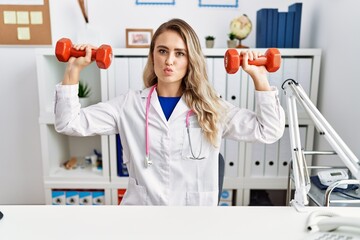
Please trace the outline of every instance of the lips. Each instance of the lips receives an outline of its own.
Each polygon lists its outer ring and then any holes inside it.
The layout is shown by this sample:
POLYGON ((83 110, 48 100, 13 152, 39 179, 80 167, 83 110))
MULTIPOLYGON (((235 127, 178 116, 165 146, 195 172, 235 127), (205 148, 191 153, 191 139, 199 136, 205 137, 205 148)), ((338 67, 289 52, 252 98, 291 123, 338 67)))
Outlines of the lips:
POLYGON ((172 74, 173 72, 174 71, 170 68, 165 68, 164 71, 165 74, 168 75, 172 74))

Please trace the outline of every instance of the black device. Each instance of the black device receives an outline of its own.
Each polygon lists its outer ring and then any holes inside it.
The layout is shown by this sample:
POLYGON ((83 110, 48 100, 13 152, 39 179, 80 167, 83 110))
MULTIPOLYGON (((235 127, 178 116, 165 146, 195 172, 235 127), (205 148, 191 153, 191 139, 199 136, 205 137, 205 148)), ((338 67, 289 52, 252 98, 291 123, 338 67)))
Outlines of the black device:
POLYGON ((0 221, 3 217, 3 214, 0 210, 0 221))

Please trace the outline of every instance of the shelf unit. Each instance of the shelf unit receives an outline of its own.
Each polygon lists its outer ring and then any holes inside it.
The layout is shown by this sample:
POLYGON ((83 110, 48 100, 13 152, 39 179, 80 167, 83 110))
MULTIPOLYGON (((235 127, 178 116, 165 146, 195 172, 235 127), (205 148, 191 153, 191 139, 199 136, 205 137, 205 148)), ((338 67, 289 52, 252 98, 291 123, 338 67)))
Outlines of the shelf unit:
MULTIPOLYGON (((68 136, 57 133, 54 127, 54 120, 55 86, 62 81, 63 75, 65 70, 66 64, 58 61, 54 55, 54 49, 36 49, 36 57, 38 84, 40 113, 39 120, 43 169, 44 185, 46 198, 45 199, 47 204, 52 204, 52 199, 51 194, 53 190, 58 189, 76 190, 81 189, 104 190, 105 198, 105 204, 111 204, 111 198, 109 170, 108 141, 108 136, 76 137, 68 136), (68 160, 72 157, 77 157, 79 160, 85 156, 93 154, 94 149, 102 153, 102 169, 93 168, 88 166, 83 168, 81 166, 71 170, 66 170, 63 165, 68 160)), ((99 81, 100 77, 100 70, 93 64, 81 72, 80 78, 88 83, 92 89, 92 93, 89 100, 93 103, 108 100, 106 84, 99 81)))
MULTIPOLYGON (((118 204, 118 189, 126 189, 128 179, 117 175, 117 167, 116 140, 115 135, 96 137, 92 139, 86 139, 64 136, 55 132, 53 127, 54 119, 52 108, 53 104, 53 94, 56 83, 60 82, 64 71, 64 64, 58 62, 50 49, 41 49, 37 52, 40 110, 40 121, 45 188, 48 195, 52 188, 64 188, 79 187, 90 188, 94 187, 106 190, 106 204, 118 204), (74 149, 69 146, 76 146, 77 151, 83 146, 100 145, 103 156, 103 170, 100 174, 91 172, 89 175, 78 172, 70 175, 59 168, 59 163, 65 158, 79 153, 73 153, 74 149), (58 156, 52 159, 53 155, 58 156)), ((251 189, 280 190, 286 191, 287 185, 287 177, 284 173, 288 165, 282 166, 290 161, 290 146, 285 133, 283 138, 271 147, 276 157, 273 162, 273 168, 268 175, 267 161, 263 159, 259 170, 255 170, 253 153, 255 148, 254 144, 227 140, 223 141, 221 152, 224 156, 226 161, 224 189, 234 190, 237 205, 249 205, 251 189)), ((84 71, 82 78, 86 79, 95 91, 94 102, 105 101, 124 93, 129 89, 143 89, 142 72, 147 60, 148 49, 113 49, 114 58, 111 66, 106 70, 99 70, 94 63, 84 71)), ((281 105, 286 110, 281 84, 286 78, 292 78, 300 82, 315 105, 317 101, 318 85, 320 71, 321 49, 279 49, 283 59, 281 67, 277 72, 269 74, 269 83, 279 88, 281 105)), ((236 74, 229 75, 225 71, 223 64, 223 57, 227 49, 203 49, 207 63, 209 79, 223 98, 237 106, 246 108, 254 109, 254 91, 252 81, 246 73, 240 69, 236 74)), ((314 126, 303 110, 299 109, 299 123, 303 128, 304 135, 303 140, 307 149, 313 149, 314 126)), ((262 155, 265 159, 266 146, 259 146, 263 148, 262 155)), ((255 49, 264 53, 267 49, 255 49)), ((52 201, 47 196, 47 204, 52 201)), ((312 158, 308 158, 309 164, 312 158)))

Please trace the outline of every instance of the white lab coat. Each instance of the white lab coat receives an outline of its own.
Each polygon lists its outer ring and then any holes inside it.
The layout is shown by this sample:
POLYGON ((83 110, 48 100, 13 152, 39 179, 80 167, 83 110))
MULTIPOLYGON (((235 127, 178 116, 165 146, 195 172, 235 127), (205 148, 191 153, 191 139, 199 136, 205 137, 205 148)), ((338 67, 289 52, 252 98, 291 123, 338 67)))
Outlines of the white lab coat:
POLYGON ((284 112, 280 105, 276 89, 266 92, 256 92, 256 113, 245 109, 240 109, 226 102, 229 109, 225 122, 221 127, 216 148, 208 142, 202 134, 195 115, 190 116, 190 134, 193 146, 194 155, 198 155, 203 140, 201 154, 202 160, 196 160, 190 159, 191 155, 185 124, 186 114, 190 110, 182 97, 167 122, 158 99, 157 92, 153 92, 150 105, 149 120, 150 157, 154 165, 148 167, 144 167, 145 153, 145 117, 146 101, 150 88, 135 92, 131 90, 127 93, 107 102, 100 103, 81 109, 77 95, 77 85, 60 85, 56 86, 55 127, 58 132, 76 136, 88 136, 98 134, 120 134, 123 147, 123 160, 126 164, 129 172, 129 181, 126 193, 122 201, 122 205, 203 205, 216 206, 218 199, 218 157, 221 138, 227 138, 242 141, 259 141, 265 143, 272 143, 279 139, 283 133, 285 122, 284 112))

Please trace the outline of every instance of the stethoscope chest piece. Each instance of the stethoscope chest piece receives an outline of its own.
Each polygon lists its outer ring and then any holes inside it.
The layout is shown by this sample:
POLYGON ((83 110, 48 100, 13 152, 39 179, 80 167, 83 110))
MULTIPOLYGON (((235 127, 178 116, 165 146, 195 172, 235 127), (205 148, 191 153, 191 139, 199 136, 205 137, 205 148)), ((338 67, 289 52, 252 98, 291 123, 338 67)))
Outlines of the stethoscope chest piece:
POLYGON ((145 156, 145 162, 144 163, 146 168, 151 166, 153 163, 149 156, 145 156))

